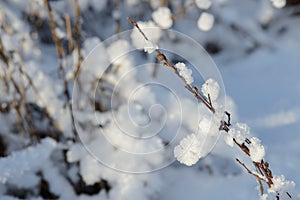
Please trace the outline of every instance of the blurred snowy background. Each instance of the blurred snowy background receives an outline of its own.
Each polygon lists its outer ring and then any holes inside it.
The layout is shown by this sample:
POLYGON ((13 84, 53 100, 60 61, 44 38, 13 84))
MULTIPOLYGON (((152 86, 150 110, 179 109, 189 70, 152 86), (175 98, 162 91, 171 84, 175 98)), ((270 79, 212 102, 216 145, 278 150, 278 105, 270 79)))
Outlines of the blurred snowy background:
MULTIPOLYGON (((190 53, 192 59, 200 55, 188 46, 177 41, 167 29, 171 28, 191 37, 201 44, 212 57, 221 73, 226 91, 228 108, 231 112, 233 121, 245 122, 250 126, 251 134, 260 138, 266 149, 266 158, 274 174, 284 174, 287 179, 296 182, 296 190, 293 194, 296 200, 300 181, 300 133, 300 25, 300 2, 296 0, 172 0, 48 0, 0 0, 0 176, 0 199, 176 199, 260 199, 256 180, 235 162, 236 156, 247 164, 252 164, 239 148, 226 146, 222 134, 212 152, 193 166, 188 167, 176 161, 169 166, 157 171, 138 175, 119 172, 97 162, 84 148, 76 134, 78 130, 84 134, 81 138, 87 146, 101 152, 107 162, 118 160, 132 170, 138 168, 146 169, 163 161, 172 161, 175 155, 159 153, 148 162, 125 156, 116 148, 104 148, 104 143, 97 135, 100 129, 117 142, 116 146, 133 149, 138 152, 147 152, 157 148, 168 148, 174 133, 179 130, 180 134, 191 134, 199 116, 194 111, 199 105, 184 89, 183 85, 171 72, 161 67, 153 67, 141 72, 134 69, 138 62, 155 62, 155 57, 141 51, 126 55, 116 60, 116 56, 128 51, 132 46, 139 47, 139 36, 132 36, 127 40, 117 39, 93 52, 99 56, 89 60, 87 68, 80 68, 81 63, 96 45, 113 35, 132 28, 126 17, 130 17, 148 27, 156 27, 148 36, 157 43, 167 43, 190 53), (176 97, 154 88, 145 88, 133 98, 136 105, 132 111, 139 126, 148 122, 147 113, 143 112, 158 102, 165 108, 152 109, 151 116, 153 120, 149 129, 137 129, 129 125, 130 121, 127 115, 127 103, 134 85, 146 81, 164 80, 175 88, 183 88, 178 93, 182 108, 182 114, 178 109, 176 97), (122 126, 137 134, 151 134, 164 125, 159 135, 144 144, 124 139, 118 127, 112 125, 112 110, 122 126), (80 95, 76 96, 76 105, 71 103, 75 77, 80 95), (76 107, 77 130, 72 122, 71 107, 76 107), (94 113, 84 112, 90 108, 96 110, 99 121, 94 119, 94 113), (108 67, 103 78, 94 76, 108 67), (133 70, 132 74, 123 77, 124 73, 133 70), (113 94, 116 102, 109 104, 113 94), (93 102, 90 97, 97 94, 93 102), (117 92, 112 91, 117 86, 117 92)), ((171 55, 171 61, 178 62, 178 58, 171 55)), ((204 80, 198 79, 200 87, 204 80)))

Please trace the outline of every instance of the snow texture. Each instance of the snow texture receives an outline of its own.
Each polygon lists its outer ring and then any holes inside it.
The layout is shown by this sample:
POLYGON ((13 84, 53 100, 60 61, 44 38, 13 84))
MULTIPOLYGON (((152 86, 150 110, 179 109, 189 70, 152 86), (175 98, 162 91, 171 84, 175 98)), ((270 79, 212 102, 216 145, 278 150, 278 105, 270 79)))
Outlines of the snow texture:
POLYGON ((199 125, 199 132, 205 134, 212 136, 216 136, 219 132, 219 120, 214 117, 206 117, 206 116, 202 119, 200 120, 199 125))
POLYGON ((220 87, 218 83, 214 80, 210 78, 211 79, 209 79, 202 85, 201 90, 206 97, 208 98, 208 94, 209 95, 211 100, 213 101, 217 100, 218 97, 220 92, 220 87))
POLYGON ((13 152, 9 157, 3 158, 0 159, 0 181, 1 183, 5 183, 10 180, 20 177, 24 173, 27 171, 36 171, 41 167, 39 166, 43 165, 46 160, 48 160, 50 155, 55 148, 56 147, 56 143, 53 139, 47 138, 43 140, 42 139, 41 143, 35 146, 30 147, 25 150, 17 152, 13 152))
POLYGON ((182 140, 181 140, 179 145, 174 148, 174 155, 180 163, 182 163, 188 166, 190 166, 196 163, 202 155, 201 148, 202 144, 197 138, 195 134, 190 134, 192 135, 189 135, 182 140))
MULTIPOLYGON (((200 147, 205 135, 215 137, 217 120, 182 87, 182 81, 176 79, 173 73, 165 68, 158 68, 156 78, 152 76, 152 68, 143 71, 133 70, 136 63, 153 62, 153 55, 131 57, 127 52, 131 45, 144 50, 146 42, 136 28, 132 31, 131 42, 123 38, 114 40, 105 47, 99 38, 108 38, 115 33, 116 19, 120 19, 122 30, 131 27, 124 18, 131 15, 138 23, 148 37, 150 41, 163 47, 174 47, 179 50, 189 52, 189 61, 198 60, 199 52, 191 51, 191 46, 183 43, 171 34, 160 29, 171 26, 178 31, 190 36, 200 43, 220 50, 211 56, 218 65, 229 93, 237 103, 230 102, 230 107, 237 107, 239 112, 230 110, 233 121, 247 121, 253 131, 258 134, 268 149, 268 161, 273 172, 280 172, 296 182, 300 181, 299 164, 299 135, 294 132, 300 129, 299 100, 300 93, 299 86, 299 18, 292 6, 283 10, 276 9, 285 6, 286 0, 256 1, 251 0, 213 1, 204 0, 168 1, 168 5, 176 16, 176 24, 172 19, 172 14, 168 8, 162 7, 161 0, 151 0, 142 2, 135 0, 120 1, 118 7, 106 0, 79 0, 81 15, 80 22, 82 26, 80 48, 84 59, 94 47, 95 56, 86 63, 90 68, 82 68, 79 78, 82 83, 82 90, 88 94, 78 97, 79 108, 85 108, 90 102, 87 96, 92 96, 99 79, 98 75, 111 63, 119 66, 118 70, 112 66, 114 72, 103 78, 109 89, 102 94, 109 96, 110 89, 116 89, 116 101, 113 105, 115 117, 108 111, 89 113, 80 113, 79 120, 83 130, 82 140, 88 143, 86 147, 104 154, 104 159, 115 165, 119 163, 131 169, 151 169, 152 166, 165 161, 174 160, 174 154, 179 161, 188 165, 195 164, 207 148, 200 147), (116 146, 134 152, 142 153, 165 148, 170 150, 169 156, 159 152, 150 159, 149 163, 125 156, 116 148, 108 148, 99 135, 100 130, 104 130, 116 146), (144 88, 131 98, 127 105, 131 93, 137 85, 159 80, 170 85, 171 89, 183 88, 178 94, 182 109, 171 95, 165 95, 165 90, 157 92, 151 88, 144 88), (113 124, 115 119, 125 129, 135 136, 151 136, 159 130, 162 131, 147 143, 130 139, 113 124), (207 8, 209 13, 203 13, 199 19, 198 26, 193 17, 207 8), (150 106, 163 104, 163 109, 155 110, 150 106), (182 17, 177 17, 177 13, 181 13, 183 5, 186 12, 182 17), (175 135, 179 137, 175 144, 170 143, 175 135), (156 21, 151 15, 156 15, 162 18, 156 21), (249 101, 249 91, 251 91, 251 101, 249 101), (151 18, 155 21, 143 21, 151 18), (189 7, 196 4, 198 8, 189 7), (195 112, 199 107, 200 113, 195 112), (149 9, 148 2, 153 9, 149 9), (214 23, 214 17, 218 23, 214 23), (209 34, 204 30, 210 30, 209 34)), ((177 200, 186 198, 188 193, 189 199, 242 199, 257 200, 258 196, 248 174, 236 166, 233 158, 243 154, 238 148, 228 148, 223 141, 219 141, 210 155, 198 162, 197 166, 187 168, 176 163, 158 172, 136 175, 116 172, 98 163, 83 147, 81 143, 67 143, 66 139, 74 139, 69 111, 64 96, 63 80, 56 74, 59 65, 56 49, 48 26, 47 13, 42 0, 7 0, 0 2, 1 17, 0 34, 4 55, 11 56, 8 69, 0 66, 0 140, 6 144, 4 157, 0 159, 0 199, 19 199, 18 193, 28 192, 26 199, 44 199, 38 192, 41 187, 41 177, 47 182, 50 192, 57 195, 59 199, 102 199, 106 200, 123 199, 170 199, 177 200), (17 85, 28 88, 26 96, 26 103, 34 103, 38 109, 34 112, 35 120, 41 115, 41 110, 46 107, 61 132, 54 140, 49 138, 41 139, 39 134, 23 135, 14 108, 15 102, 19 102, 19 96, 7 76, 14 76, 17 85), (96 194, 91 195, 83 193, 77 194, 75 186, 81 177, 81 186, 99 185, 99 180, 106 180, 111 187, 107 193, 103 188, 96 194), (39 95, 29 86, 29 81, 19 73, 19 66, 23 66, 35 85, 39 95), (5 91, 5 80, 9 81, 9 95, 5 91), (20 51, 20 55, 14 53, 15 48, 20 51), (66 152, 65 160, 62 152, 66 152)), ((66 51, 65 13, 69 13, 73 23, 75 19, 73 1, 49 1, 53 9, 54 18, 57 25, 56 31, 66 51)), ((293 181, 287 181, 283 175, 274 175, 273 180, 274 184, 261 199, 275 199, 278 191, 281 199, 289 199, 285 192, 290 190, 294 200, 300 197, 293 181)), ((71 94, 74 76, 73 71, 79 59, 76 49, 65 54, 64 67, 71 94)), ((246 124, 235 123, 225 138, 230 145, 234 146, 233 137, 241 144, 249 134, 249 128, 246 124)), ((264 148, 257 139, 251 138, 251 144, 245 143, 254 157, 250 157, 255 161, 259 161, 265 153, 264 148)), ((219 91, 211 83, 204 86, 202 91, 206 97, 210 93, 212 101, 219 97, 212 98, 214 92, 219 91)), ((39 129, 46 123, 42 120, 36 122, 39 129)), ((198 85, 202 80, 194 74, 193 78, 198 85)), ((104 105, 110 105, 112 99, 103 99, 104 105)), ((22 106, 23 121, 28 116, 22 106)), ((171 61, 178 62, 177 57, 170 56, 171 61)), ((149 45, 148 52, 154 51, 153 45, 149 45)), ((0 65, 6 66, 2 58, 0 65)), ((47 135, 51 129, 44 129, 47 135)), ((190 70, 185 70, 185 74, 190 74, 190 70)), ((214 102, 213 106, 222 106, 214 102)))
POLYGON ((287 192, 291 191, 295 187, 295 183, 292 181, 285 180, 285 179, 284 175, 276 175, 272 178, 273 184, 268 190, 269 193, 273 193, 277 194, 278 193, 287 192))
POLYGON ((181 62, 179 62, 174 65, 174 66, 177 70, 179 74, 183 79, 184 77, 184 79, 188 85, 192 84, 194 80, 192 76, 192 70, 187 68, 185 64, 181 62))
POLYGON ((261 162, 262 159, 264 159, 265 153, 265 149, 263 145, 261 145, 261 141, 257 138, 256 137, 252 137, 250 140, 251 143, 249 144, 250 158, 253 160, 251 161, 257 162, 261 162))
MULTIPOLYGON (((244 143, 246 138, 249 136, 250 132, 248 125, 243 123, 237 123, 231 126, 229 131, 228 134, 231 138, 233 138, 240 144, 244 143)), ((228 146, 232 146, 232 144, 233 143, 229 142, 228 146)), ((229 138, 228 141, 230 141, 229 138)))
POLYGON ((150 54, 154 52, 154 51, 158 49, 158 45, 155 43, 151 41, 147 40, 145 40, 145 42, 144 51, 150 54))

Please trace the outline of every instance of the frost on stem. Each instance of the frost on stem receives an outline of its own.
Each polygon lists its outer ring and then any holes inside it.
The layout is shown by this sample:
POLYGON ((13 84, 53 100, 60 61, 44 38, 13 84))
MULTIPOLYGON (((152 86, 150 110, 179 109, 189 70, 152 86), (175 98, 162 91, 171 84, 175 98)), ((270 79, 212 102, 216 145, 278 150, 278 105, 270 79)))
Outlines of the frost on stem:
POLYGON ((249 128, 247 124, 240 123, 236 123, 236 124, 232 126, 230 130, 228 131, 228 135, 225 136, 225 141, 229 146, 233 147, 234 145, 234 139, 238 144, 242 144, 246 142, 248 143, 248 147, 251 160, 255 162, 261 162, 263 159, 265 155, 265 149, 263 145, 261 145, 261 141, 258 138, 254 137, 253 137, 249 140, 246 138, 250 135, 250 131, 249 128))
POLYGON ((155 43, 149 40, 145 40, 144 51, 148 53, 149 54, 153 53, 154 51, 158 49, 158 45, 155 43))
POLYGON ((248 125, 243 123, 236 123, 236 124, 232 126, 230 130, 228 132, 228 141, 226 138, 226 142, 229 146, 233 146, 234 145, 233 138, 234 138, 236 142, 240 144, 244 143, 247 137, 249 136, 250 132, 248 125))
POLYGON ((146 41, 149 40, 157 44, 161 36, 161 30, 153 21, 143 22, 140 21, 136 23, 139 27, 144 33, 146 36, 147 34, 147 38, 146 40, 145 38, 140 32, 135 25, 134 29, 132 31, 131 35, 131 39, 134 46, 138 49, 144 49, 146 41))
POLYGON ((254 137, 253 136, 250 140, 249 148, 250 154, 250 159, 251 157, 252 161, 257 162, 261 162, 262 159, 263 161, 265 154, 265 150, 264 146, 259 142, 261 142, 258 138, 254 137))
POLYGON ((202 155, 201 148, 201 143, 197 138, 195 134, 190 134, 192 135, 189 135, 180 141, 180 144, 174 148, 174 155, 179 162, 188 166, 190 166, 196 163, 202 155))
POLYGON ((203 84, 201 89, 203 94, 204 94, 206 98, 210 98, 213 102, 214 101, 218 98, 220 91, 220 87, 218 83, 214 80, 210 78, 211 79, 209 79, 203 84))
POLYGON ((187 68, 185 64, 181 62, 179 62, 174 65, 174 66, 177 70, 179 74, 183 79, 184 77, 184 79, 188 85, 192 84, 194 80, 192 76, 192 70, 187 68))
POLYGON ((172 14, 169 8, 165 7, 159 7, 157 10, 152 13, 152 17, 155 23, 159 25, 162 29, 167 29, 171 27, 173 23, 172 16, 172 14))
POLYGON ((295 183, 292 181, 285 180, 285 177, 282 175, 279 176, 275 175, 272 180, 273 180, 273 184, 271 186, 268 190, 268 193, 272 193, 278 195, 278 193, 285 193, 285 192, 293 190, 295 186, 295 183))
MULTIPOLYGON (((230 122, 230 114, 226 112, 228 118, 228 122, 222 120, 220 125, 220 121, 214 123, 219 125, 219 130, 223 130, 228 133, 225 139, 227 144, 231 146, 237 145, 245 154, 251 158, 256 169, 256 172, 252 172, 245 164, 236 159, 251 175, 255 176, 260 186, 261 199, 265 199, 268 198, 268 194, 264 194, 264 188, 262 182, 265 182, 269 188, 268 193, 272 192, 276 193, 276 198, 279 199, 280 192, 285 192, 288 197, 292 198, 290 194, 285 190, 287 185, 293 186, 295 182, 284 181, 284 178, 279 178, 273 177, 272 172, 269 167, 269 164, 263 160, 265 153, 264 147, 260 144, 260 140, 254 137, 249 140, 247 137, 250 133, 249 128, 246 124, 238 123, 232 126, 230 122)), ((201 94, 196 87, 189 84, 193 81, 187 81, 187 77, 191 77, 191 71, 188 71, 184 63, 178 63, 174 66, 158 48, 157 51, 157 59, 172 70, 174 70, 176 75, 180 77, 187 83, 186 88, 212 112, 216 117, 215 107, 213 107, 212 101, 215 101, 218 97, 220 90, 218 83, 212 79, 208 79, 201 88, 202 92, 201 94)), ((199 139, 199 135, 191 134, 183 139, 178 146, 174 147, 174 154, 178 161, 189 166, 195 164, 204 154, 201 147, 201 143, 199 139)), ((212 131, 209 124, 205 119, 200 122, 199 126, 200 132, 212 131)), ((136 22, 128 18, 128 21, 140 32, 142 39, 149 40, 144 32, 140 29, 136 22)), ((211 27, 214 20, 212 15, 212 20, 211 27)))

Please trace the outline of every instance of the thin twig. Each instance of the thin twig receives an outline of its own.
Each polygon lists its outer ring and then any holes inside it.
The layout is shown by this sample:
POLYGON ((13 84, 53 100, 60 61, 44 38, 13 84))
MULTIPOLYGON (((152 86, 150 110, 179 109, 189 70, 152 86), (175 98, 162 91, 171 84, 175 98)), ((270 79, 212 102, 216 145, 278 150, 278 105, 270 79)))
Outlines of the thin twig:
POLYGON ((265 179, 256 173, 252 172, 246 165, 237 158, 236 159, 236 160, 240 165, 246 169, 248 173, 254 176, 259 180, 262 181, 267 181, 265 179))
MULTIPOLYGON (((163 65, 169 67, 172 71, 173 69, 174 73, 185 83, 186 90, 187 89, 199 100, 206 105, 207 108, 213 113, 215 113, 215 110, 209 102, 209 100, 205 98, 203 94, 199 93, 197 87, 187 83, 185 79, 181 76, 175 67, 167 58, 159 49, 156 49, 157 57, 157 59, 163 63, 163 65)), ((137 28, 144 38, 145 40, 149 41, 148 37, 145 34, 140 28, 136 22, 129 17, 127 19, 131 24, 137 28)))
MULTIPOLYGON (((186 89, 193 93, 196 98, 204 103, 204 104, 210 111, 214 113, 216 111, 215 110, 211 104, 210 98, 206 99, 203 94, 202 94, 198 91, 197 87, 187 84, 185 79, 179 75, 179 74, 175 67, 159 49, 156 49, 157 57, 157 59, 163 62, 164 66, 168 67, 175 72, 175 74, 183 80, 186 85, 186 89)), ((270 170, 268 164, 266 167, 264 160, 260 162, 253 162, 254 165, 257 171, 261 172, 261 176, 252 172, 252 171, 248 169, 246 165, 243 163, 241 163, 237 158, 237 162, 243 166, 251 175, 255 176, 258 181, 260 185, 260 189, 262 194, 263 192, 263 186, 261 183, 262 180, 267 183, 267 184, 269 188, 271 187, 273 183, 272 178, 273 178, 271 170, 270 170)), ((228 117, 228 121, 227 122, 223 120, 221 122, 219 130, 223 130, 228 133, 230 129, 229 128, 231 124, 230 119, 231 121, 230 114, 230 113, 226 111, 225 113, 228 117)), ((250 152, 248 147, 243 143, 241 144, 237 142, 235 138, 233 138, 234 143, 248 156, 250 157, 250 152)), ((145 40, 149 40, 148 38, 135 21, 128 17, 127 20, 135 27, 136 27, 141 34, 144 38, 145 40)), ((247 137, 245 141, 245 142, 249 144, 251 143, 251 142, 247 137)), ((290 198, 290 194, 286 194, 289 196, 290 198)))
POLYGON ((68 82, 66 79, 64 67, 65 54, 62 44, 57 35, 55 29, 56 31, 56 24, 54 20, 54 15, 50 4, 48 0, 44 0, 44 3, 47 9, 48 13, 49 21, 52 35, 56 48, 59 58, 59 69, 60 77, 62 78, 64 87, 64 91, 63 92, 66 98, 66 103, 69 109, 72 127, 72 130, 74 134, 75 140, 79 139, 78 138, 77 130, 75 125, 75 121, 73 113, 71 98, 71 96, 68 87, 68 82))

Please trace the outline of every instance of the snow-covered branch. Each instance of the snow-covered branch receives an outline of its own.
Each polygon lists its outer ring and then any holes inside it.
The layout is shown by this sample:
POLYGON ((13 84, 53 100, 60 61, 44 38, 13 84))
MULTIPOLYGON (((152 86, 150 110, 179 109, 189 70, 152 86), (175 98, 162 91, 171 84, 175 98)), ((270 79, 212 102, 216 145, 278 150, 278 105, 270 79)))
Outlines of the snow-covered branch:
MULTIPOLYGON (((267 198, 268 194, 264 193, 264 189, 261 182, 263 181, 267 184, 268 188, 267 192, 270 193, 275 192, 277 200, 285 193, 288 197, 292 198, 288 191, 282 191, 285 189, 294 187, 294 182, 286 181, 285 180, 283 175, 280 175, 284 178, 274 178, 274 177, 268 163, 264 161, 265 149, 263 145, 261 145, 260 141, 257 137, 248 138, 249 134, 249 127, 245 124, 238 123, 232 126, 230 122, 230 112, 225 112, 228 117, 228 121, 222 120, 218 126, 220 131, 224 131, 228 134, 227 137, 226 142, 230 147, 235 145, 238 147, 251 159, 255 167, 259 173, 252 171, 243 163, 238 159, 235 160, 247 170, 249 174, 253 175, 258 181, 260 185, 261 195, 262 198, 267 198), (275 184, 274 181, 281 182, 275 184)), ((157 47, 155 51, 157 55, 157 59, 162 62, 164 66, 166 66, 175 72, 175 73, 185 84, 186 89, 192 93, 199 100, 214 114, 218 113, 214 107, 212 102, 218 97, 219 89, 218 83, 211 79, 207 80, 202 87, 202 94, 196 86, 192 85, 193 79, 191 70, 186 67, 184 63, 178 63, 174 65, 168 59, 157 47)), ((199 146, 197 137, 193 134, 181 141, 179 146, 176 147, 174 151, 175 155, 180 162, 189 165, 196 163, 201 157, 201 153, 198 147, 199 146)), ((137 28, 146 41, 150 41, 147 36, 135 21, 128 17, 128 21, 136 28, 137 28)))

